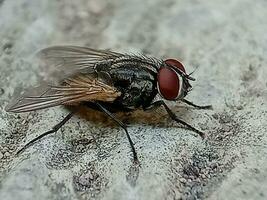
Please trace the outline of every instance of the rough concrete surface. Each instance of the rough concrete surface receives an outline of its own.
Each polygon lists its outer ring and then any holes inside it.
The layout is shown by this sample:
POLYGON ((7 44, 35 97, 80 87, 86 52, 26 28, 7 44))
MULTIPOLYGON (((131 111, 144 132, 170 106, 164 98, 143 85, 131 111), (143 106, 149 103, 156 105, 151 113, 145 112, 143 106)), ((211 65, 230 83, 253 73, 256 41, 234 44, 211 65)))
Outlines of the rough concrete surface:
POLYGON ((0 141, 0 199, 6 200, 57 199, 155 199, 267 199, 267 78, 267 1, 263 0, 202 1, 194 0, 146 0, 127 1, 71 0, 0 0, 0 141), (127 139, 123 131, 112 123, 106 116, 88 109, 86 118, 77 115, 58 132, 43 139, 19 156, 15 156, 16 151, 23 146, 26 142, 49 129, 63 118, 69 112, 65 107, 59 107, 23 114, 8 114, 4 109, 10 100, 14 91, 36 84, 39 76, 38 66, 30 60, 37 51, 49 45, 66 44, 80 45, 125 52, 141 52, 161 58, 173 57, 182 60, 189 72, 198 67, 193 76, 198 80, 193 83, 194 89, 187 98, 198 104, 212 104, 214 109, 205 111, 190 108, 182 103, 168 102, 172 109, 185 121, 206 132, 207 138, 203 141, 194 133, 171 121, 163 110, 145 113, 140 110, 128 115, 119 114, 120 118, 129 125, 129 130, 138 153, 141 167, 132 164, 132 156, 127 139))

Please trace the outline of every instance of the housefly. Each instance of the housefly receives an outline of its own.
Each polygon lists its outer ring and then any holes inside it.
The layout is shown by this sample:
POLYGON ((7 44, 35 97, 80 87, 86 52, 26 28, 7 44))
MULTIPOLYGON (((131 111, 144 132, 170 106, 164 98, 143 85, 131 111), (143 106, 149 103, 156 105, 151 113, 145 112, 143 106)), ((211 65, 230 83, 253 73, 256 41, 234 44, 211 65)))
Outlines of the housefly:
POLYGON ((72 111, 58 124, 48 131, 27 143, 18 153, 20 153, 36 141, 49 134, 54 133, 60 129, 78 110, 81 105, 103 112, 121 127, 125 132, 130 144, 134 160, 138 160, 134 144, 127 130, 126 125, 115 116, 115 112, 130 112, 136 109, 142 109, 145 111, 163 106, 171 119, 204 137, 204 133, 178 118, 165 102, 165 100, 172 101, 181 101, 191 106, 201 109, 208 109, 212 106, 198 106, 184 98, 192 88, 189 82, 196 80, 186 73, 184 65, 176 59, 171 59, 163 60, 142 55, 136 55, 124 54, 106 50, 97 50, 85 47, 71 46, 54 46, 42 50, 38 53, 43 60, 55 65, 49 75, 54 78, 54 81, 48 82, 24 94, 17 100, 6 108, 7 111, 16 113, 27 112, 62 105, 73 105, 76 109, 72 111))

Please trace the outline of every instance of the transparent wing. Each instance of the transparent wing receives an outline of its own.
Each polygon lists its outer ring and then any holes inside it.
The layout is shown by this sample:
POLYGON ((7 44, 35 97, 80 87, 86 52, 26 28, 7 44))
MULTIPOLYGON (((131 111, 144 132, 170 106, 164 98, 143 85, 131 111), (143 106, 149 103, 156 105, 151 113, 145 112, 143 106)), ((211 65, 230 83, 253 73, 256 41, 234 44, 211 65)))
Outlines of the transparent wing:
POLYGON ((14 100, 7 106, 6 110, 12 112, 26 112, 45 108, 59 105, 72 104, 76 104, 85 101, 95 101, 99 100, 104 101, 112 101, 121 94, 110 84, 108 84, 109 80, 105 80, 95 76, 94 67, 96 63, 103 62, 107 63, 119 57, 124 56, 121 54, 106 50, 97 50, 85 47, 73 46, 53 46, 41 50, 37 55, 39 59, 38 62, 40 65, 39 74, 41 78, 40 82, 42 82, 39 87, 28 89, 21 97, 14 100))
POLYGON ((107 50, 97 50, 85 47, 73 46, 52 46, 41 50, 38 54, 38 58, 40 58, 41 63, 41 71, 47 76, 46 79, 55 81, 56 80, 61 80, 65 78, 78 72, 90 73, 94 73, 94 67, 96 63, 103 62, 107 63, 119 57, 123 56, 123 54, 118 53, 107 50))
POLYGON ((57 86, 52 86, 46 85, 36 88, 29 93, 27 93, 9 105, 6 110, 10 112, 17 112, 15 113, 26 112, 46 108, 55 106, 60 105, 73 105, 78 104, 84 101, 102 101, 111 102, 115 100, 115 99, 122 94, 114 88, 95 78, 90 75, 80 74, 70 78, 64 80, 61 85, 57 86))

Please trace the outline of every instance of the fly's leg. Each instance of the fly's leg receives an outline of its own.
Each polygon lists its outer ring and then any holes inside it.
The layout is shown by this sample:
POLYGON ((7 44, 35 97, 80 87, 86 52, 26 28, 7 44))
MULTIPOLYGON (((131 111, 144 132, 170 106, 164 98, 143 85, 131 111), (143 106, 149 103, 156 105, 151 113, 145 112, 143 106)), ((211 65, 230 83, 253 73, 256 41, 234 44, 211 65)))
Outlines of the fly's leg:
POLYGON ((99 109, 112 119, 122 128, 123 128, 125 132, 127 137, 130 144, 133 155, 134 161, 138 163, 138 159, 136 151, 133 143, 130 136, 124 123, 119 120, 109 111, 99 103, 96 102, 95 104, 99 107, 99 109))
POLYGON ((203 140, 205 137, 205 133, 200 131, 189 124, 179 119, 171 110, 165 103, 164 101, 160 100, 161 101, 157 101, 151 104, 149 107, 143 109, 146 110, 155 109, 161 106, 165 106, 164 107, 168 114, 171 118, 173 120, 185 126, 189 129, 195 132, 199 135, 200 135, 203 140))
POLYGON ((17 155, 21 153, 36 142, 38 140, 39 140, 47 135, 57 132, 67 121, 71 119, 71 118, 78 110, 79 109, 75 109, 75 110, 69 113, 61 122, 56 125, 50 130, 44 133, 30 141, 16 153, 17 155))
POLYGON ((193 103, 185 99, 182 99, 181 101, 189 105, 199 109, 212 109, 212 105, 200 106, 193 103))

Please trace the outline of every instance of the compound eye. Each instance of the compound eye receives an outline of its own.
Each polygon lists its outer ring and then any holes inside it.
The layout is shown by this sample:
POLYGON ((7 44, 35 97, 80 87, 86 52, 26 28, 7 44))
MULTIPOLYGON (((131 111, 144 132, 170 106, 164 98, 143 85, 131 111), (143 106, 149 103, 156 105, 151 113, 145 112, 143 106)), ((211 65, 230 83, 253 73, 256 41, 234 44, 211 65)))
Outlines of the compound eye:
POLYGON ((184 67, 182 63, 177 60, 173 59, 168 59, 164 61, 166 62, 165 63, 174 67, 176 67, 186 74, 185 68, 184 67))
POLYGON ((159 69, 158 76, 158 89, 162 97, 168 100, 175 100, 179 96, 180 86, 180 81, 178 75, 175 71, 170 68, 166 67, 162 67, 159 69))

